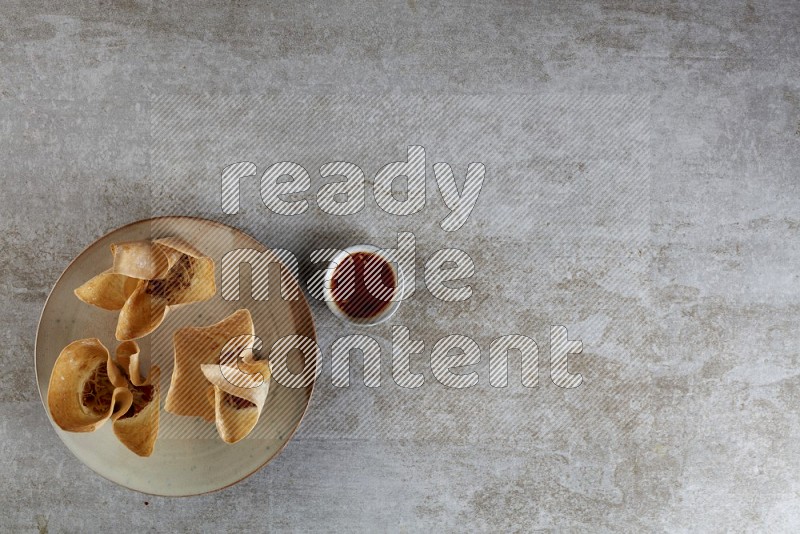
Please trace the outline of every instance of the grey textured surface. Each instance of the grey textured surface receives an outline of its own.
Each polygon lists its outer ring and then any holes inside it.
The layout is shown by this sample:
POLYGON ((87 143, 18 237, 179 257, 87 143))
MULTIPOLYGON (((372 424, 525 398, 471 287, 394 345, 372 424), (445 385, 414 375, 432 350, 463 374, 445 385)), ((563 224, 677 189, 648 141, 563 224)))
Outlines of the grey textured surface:
MULTIPOLYGON (((798 169, 800 157, 800 4, 792 0, 707 2, 618 0, 603 2, 396 3, 385 7, 366 2, 288 7, 223 2, 173 7, 154 3, 4 2, 0 15, 0 140, 3 150, 2 219, 2 388, 0 392, 0 528, 13 531, 182 530, 265 528, 307 530, 531 529, 656 530, 795 530, 800 522, 800 433, 797 328, 800 322, 798 169), (622 247, 582 257, 578 246, 564 252, 573 262, 519 264, 524 276, 549 273, 536 291, 551 307, 503 293, 496 255, 479 256, 481 243, 496 236, 468 226, 449 237, 436 228, 417 234, 429 251, 452 242, 475 255, 477 293, 500 301, 480 313, 448 304, 430 328, 414 319, 435 303, 427 295, 401 309, 403 321, 430 345, 443 333, 473 333, 484 348, 495 333, 526 333, 543 342, 541 327, 551 321, 564 322, 588 349, 578 361, 588 381, 573 398, 545 383, 537 390, 445 392, 431 384, 417 390, 321 387, 301 432, 277 460, 241 484, 217 494, 187 499, 160 499, 130 492, 98 478, 69 454, 51 429, 35 389, 31 361, 37 319, 50 286, 72 257, 107 230, 151 214, 155 162, 150 115, 155 98, 172 94, 233 95, 410 95, 415 96, 552 94, 559 95, 631 95, 648 101, 649 170, 644 174, 649 210, 641 258, 622 247), (623 284, 606 284, 618 256, 624 268, 640 274, 623 284), (538 424, 545 398, 550 415, 569 415, 577 425, 538 424), (408 415, 384 422, 394 406, 408 415), (503 434, 500 418, 514 428, 503 434), (589 406, 597 417, 579 416, 589 406)), ((524 199, 516 198, 515 227, 493 228, 513 246, 536 238, 541 217, 526 218, 524 199)), ((205 209, 175 197, 158 207, 191 214, 205 209)), ((252 155, 259 167, 288 157, 283 150, 252 155)), ((401 139, 371 157, 387 163, 402 150, 401 139)), ((436 223, 441 198, 432 197, 431 210, 417 224, 436 223)), ((546 177, 566 180, 568 155, 546 177)), ((486 205, 483 216, 488 225, 504 205, 486 205)), ((337 325, 315 306, 324 333, 337 325)), ((240 224, 257 233, 257 219, 240 224)), ((426 140, 431 151, 447 143, 426 140)))

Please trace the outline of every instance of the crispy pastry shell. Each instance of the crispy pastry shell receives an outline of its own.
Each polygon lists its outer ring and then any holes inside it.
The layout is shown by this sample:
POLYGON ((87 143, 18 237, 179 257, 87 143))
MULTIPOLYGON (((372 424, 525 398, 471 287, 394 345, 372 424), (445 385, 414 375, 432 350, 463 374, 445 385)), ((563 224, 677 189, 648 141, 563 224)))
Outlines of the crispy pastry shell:
POLYGON ((191 303, 210 299, 216 292, 214 276, 214 262, 184 240, 173 236, 152 241, 135 241, 111 245, 113 267, 91 279, 75 290, 76 296, 84 302, 107 310, 120 311, 115 336, 120 341, 138 339, 154 331, 163 321, 170 306, 191 303))
POLYGON ((98 339, 91 338, 76 341, 66 346, 60 354, 54 366, 50 379, 48 390, 48 407, 55 423, 64 430, 75 432, 91 432, 103 425, 109 418, 114 419, 118 418, 130 408, 132 401, 132 395, 126 386, 125 379, 111 358, 107 350, 98 339), (95 386, 111 392, 110 400, 106 406, 98 406, 99 412, 84 405, 84 389, 87 382, 105 365, 107 375, 95 386))
POLYGON ((193 416, 201 417, 208 421, 215 421, 214 407, 206 399, 207 380, 201 368, 203 364, 219 364, 223 350, 233 350, 242 353, 252 349, 254 338, 254 328, 251 315, 247 309, 240 309, 218 323, 205 327, 188 327, 176 330, 173 338, 174 348, 174 365, 170 386, 165 403, 165 410, 176 415, 193 416))
POLYGON ((154 387, 152 397, 139 412, 131 417, 122 416, 114 421, 113 430, 118 439, 131 451, 140 456, 146 457, 152 455, 159 428, 160 393, 159 388, 160 368, 154 365, 151 370, 147 381, 137 385, 154 387))
POLYGON ((148 380, 143 378, 139 369, 139 348, 136 342, 130 341, 121 344, 116 350, 116 361, 111 358, 105 346, 96 338, 75 341, 63 349, 57 360, 51 375, 48 391, 48 406, 55 423, 64 430, 76 432, 90 432, 96 430, 108 420, 113 420, 113 432, 125 446, 139 456, 148 456, 152 453, 158 432, 160 402, 159 385, 160 371, 157 366, 152 367, 148 380), (92 401, 88 404, 95 405, 94 409, 87 405, 85 388, 88 380, 94 380, 93 387, 87 387, 92 393, 92 399, 100 397, 104 402, 92 401), (148 399, 142 395, 143 387, 152 392, 148 399), (128 411, 134 411, 134 402, 139 412, 127 417, 128 411))
POLYGON ((201 366, 203 374, 213 387, 213 398, 208 399, 213 402, 216 427, 221 438, 228 443, 235 443, 246 437, 253 429, 258 421, 268 394, 270 379, 269 368, 267 362, 256 362, 249 365, 235 366, 216 364, 205 364, 201 366))

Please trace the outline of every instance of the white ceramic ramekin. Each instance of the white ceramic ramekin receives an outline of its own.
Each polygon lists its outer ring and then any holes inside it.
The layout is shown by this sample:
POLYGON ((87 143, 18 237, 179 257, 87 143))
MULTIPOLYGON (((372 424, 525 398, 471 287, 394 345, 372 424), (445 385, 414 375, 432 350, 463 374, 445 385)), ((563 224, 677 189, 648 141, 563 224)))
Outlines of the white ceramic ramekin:
POLYGON ((327 305, 333 314, 346 322, 363 326, 370 326, 382 323, 390 318, 399 308, 404 288, 404 283, 401 271, 395 263, 388 258, 379 248, 363 244, 351 246, 340 251, 330 262, 323 278, 323 294, 327 305), (374 316, 365 318, 352 317, 344 312, 338 305, 333 297, 332 287, 332 280, 336 266, 349 256, 357 253, 367 253, 376 255, 385 261, 393 272, 397 286, 393 297, 386 308, 374 316))

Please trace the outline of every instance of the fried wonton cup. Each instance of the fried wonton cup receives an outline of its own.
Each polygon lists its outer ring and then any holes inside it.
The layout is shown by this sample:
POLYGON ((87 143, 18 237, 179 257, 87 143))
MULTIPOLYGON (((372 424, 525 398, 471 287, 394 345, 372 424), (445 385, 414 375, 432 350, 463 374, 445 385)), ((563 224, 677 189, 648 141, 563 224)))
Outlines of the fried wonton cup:
POLYGON ((179 415, 194 416, 215 422, 219 434, 225 442, 234 443, 244 438, 252 431, 260 416, 268 393, 270 374, 268 362, 254 359, 253 350, 255 339, 252 318, 248 310, 242 308, 216 324, 205 327, 190 327, 177 330, 174 336, 175 360, 171 384, 165 404, 165 411, 179 415))
POLYGON ((100 428, 108 419, 112 420, 114 433, 123 444, 139 456, 149 456, 152 452, 158 429, 159 395, 158 381, 160 376, 160 369, 154 365, 147 380, 142 377, 139 368, 139 347, 135 342, 129 341, 119 346, 116 353, 117 361, 111 358, 105 346, 96 338, 75 341, 63 349, 56 362, 51 376, 48 391, 48 407, 55 423, 64 430, 75 432, 90 432, 100 428))
POLYGON ((173 336, 174 352, 174 365, 170 386, 165 403, 165 410, 176 415, 201 417, 210 422, 215 420, 214 406, 207 402, 206 393, 208 383, 201 369, 202 364, 219 364, 224 351, 244 356, 254 345, 254 326, 248 309, 240 309, 218 323, 205 327, 189 327, 178 329, 173 336), (230 343, 234 339, 238 341, 230 343))
POLYGON ((108 310, 120 312, 115 335, 118 340, 123 341, 141 338, 155 330, 163 321, 170 306, 209 300, 216 292, 213 261, 184 240, 174 237, 169 237, 150 241, 135 241, 111 245, 113 264, 112 268, 94 277, 75 290, 76 296, 84 302, 108 310))

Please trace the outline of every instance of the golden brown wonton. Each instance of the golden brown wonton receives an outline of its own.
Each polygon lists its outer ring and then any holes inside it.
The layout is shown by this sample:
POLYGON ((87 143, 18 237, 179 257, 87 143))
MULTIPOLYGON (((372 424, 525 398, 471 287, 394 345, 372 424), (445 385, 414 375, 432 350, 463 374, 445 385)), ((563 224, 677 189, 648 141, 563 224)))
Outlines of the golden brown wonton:
POLYGON ((111 245, 113 264, 112 268, 94 277, 75 290, 76 296, 84 302, 107 310, 120 311, 115 336, 120 341, 140 338, 154 331, 162 322, 170 306, 208 300, 215 294, 214 261, 183 240, 174 236, 150 241, 135 241, 111 245))
POLYGON ((122 344, 116 350, 116 361, 112 359, 106 348, 97 338, 77 340, 64 348, 58 357, 51 375, 48 390, 48 407, 55 423, 64 430, 75 432, 90 432, 100 428, 107 420, 112 420, 114 433, 122 443, 137 455, 148 456, 152 453, 158 430, 160 369, 153 365, 147 380, 141 376, 139 368, 139 346, 131 340, 122 344))
POLYGON ((179 329, 174 336, 174 368, 170 387, 165 404, 165 410, 176 415, 196 416, 216 423, 219 434, 225 442, 233 443, 247 436, 258 421, 267 395, 270 376, 268 363, 254 359, 252 351, 255 339, 253 322, 248 310, 240 309, 218 323, 205 327, 190 327, 179 329))

